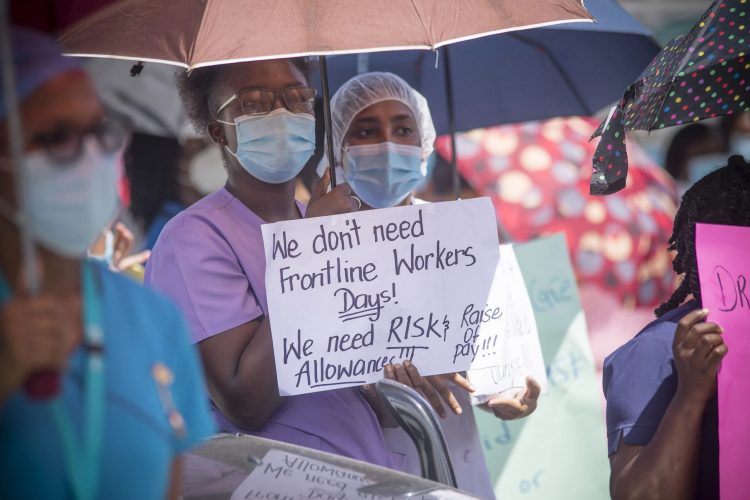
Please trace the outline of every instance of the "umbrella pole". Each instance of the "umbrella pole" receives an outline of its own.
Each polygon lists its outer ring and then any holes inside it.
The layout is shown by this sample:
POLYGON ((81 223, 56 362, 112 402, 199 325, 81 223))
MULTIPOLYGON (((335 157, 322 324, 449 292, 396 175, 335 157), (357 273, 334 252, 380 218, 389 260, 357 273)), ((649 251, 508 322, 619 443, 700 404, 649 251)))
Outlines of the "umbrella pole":
POLYGON ((26 192, 26 170, 23 166, 24 160, 21 118, 17 99, 10 33, 9 2, 3 2, 0 8, 0 60, 3 67, 3 96, 7 112, 8 139, 11 159, 14 166, 15 192, 17 207, 16 213, 21 245, 23 282, 26 288, 25 293, 33 295, 38 292, 40 280, 36 256, 36 251, 28 224, 26 192))
POLYGON ((331 188, 336 187, 336 178, 334 148, 332 140, 332 133, 330 101, 330 97, 326 56, 319 56, 320 75, 322 92, 323 109, 325 129, 325 135, 326 153, 329 159, 329 166, 331 170, 331 188))
MULTIPOLYGON (((444 48, 444 80, 445 84, 449 134, 451 147, 451 155, 450 162, 452 174, 452 180, 454 196, 457 200, 460 199, 461 192, 460 179, 457 164, 455 111, 453 96, 452 80, 450 68, 450 60, 448 47, 447 44, 444 48)), ((498 215, 497 222, 498 235, 501 243, 509 243, 513 241, 510 235, 504 227, 498 215)))
POLYGON ((452 175, 452 180, 453 192, 455 199, 459 199, 461 194, 459 173, 457 165, 456 142, 455 112, 453 96, 452 80, 450 66, 449 49, 447 45, 444 48, 444 81, 446 93, 446 98, 448 125, 451 147, 451 154, 450 163, 452 175))

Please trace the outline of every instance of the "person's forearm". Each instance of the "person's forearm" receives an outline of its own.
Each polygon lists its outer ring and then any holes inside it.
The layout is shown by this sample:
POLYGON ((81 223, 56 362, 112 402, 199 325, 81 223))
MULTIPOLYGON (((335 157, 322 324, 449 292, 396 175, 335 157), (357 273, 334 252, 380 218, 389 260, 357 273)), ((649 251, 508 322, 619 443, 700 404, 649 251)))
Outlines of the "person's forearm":
POLYGON ((269 319, 266 317, 256 331, 252 339, 241 355, 237 368, 235 379, 237 398, 246 417, 246 426, 252 430, 260 430, 282 402, 278 389, 273 345, 269 319))
POLYGON ((613 500, 657 500, 689 500, 693 498, 696 484, 698 458, 700 450, 701 422, 705 405, 692 401, 678 391, 664 415, 656 432, 651 440, 631 462, 625 466, 619 477, 613 477, 611 491, 613 500))
POLYGON ((211 390, 220 394, 214 400, 219 407, 236 425, 251 430, 260 430, 282 402, 278 391, 273 346, 269 320, 265 318, 255 331, 251 340, 247 343, 239 354, 232 373, 224 388, 211 390))

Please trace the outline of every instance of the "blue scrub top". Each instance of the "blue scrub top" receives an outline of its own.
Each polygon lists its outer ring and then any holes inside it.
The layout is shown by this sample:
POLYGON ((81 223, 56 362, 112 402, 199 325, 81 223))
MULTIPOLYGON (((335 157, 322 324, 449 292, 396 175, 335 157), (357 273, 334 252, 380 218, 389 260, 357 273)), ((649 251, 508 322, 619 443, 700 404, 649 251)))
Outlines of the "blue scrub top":
MULTIPOLYGON (((214 432, 214 424, 210 415, 201 367, 182 319, 175 307, 164 298, 125 277, 117 275, 98 265, 94 265, 101 301, 105 351, 105 370, 106 402, 98 498, 111 499, 163 499, 167 490, 171 463, 175 458, 214 432), (185 421, 185 434, 177 433, 168 420, 170 394, 175 408, 185 421), (160 385, 154 376, 154 366, 159 363, 165 365, 173 375, 173 381, 169 386, 160 385)), ((71 497, 65 474, 61 444, 49 404, 30 400, 18 390, 5 403, 0 411, 0 498, 29 499, 66 499, 71 497)), ((85 353, 81 347, 71 356, 63 381, 62 398, 66 409, 82 433, 83 377, 85 370, 85 353)))
POLYGON ((145 242, 144 249, 152 250, 156 243, 161 232, 169 221, 187 207, 182 204, 172 200, 167 200, 162 205, 154 218, 147 231, 145 238, 145 242))
MULTIPOLYGON (((665 314, 645 327, 640 333, 605 359, 603 375, 603 385, 607 402, 606 415, 609 455, 616 453, 622 440, 626 445, 645 446, 651 441, 677 389, 677 374, 673 357, 672 345, 678 322, 686 315, 700 307, 700 302, 693 300, 665 314)), ((698 470, 695 500, 719 498, 718 463, 718 421, 717 400, 715 396, 708 403, 702 419, 698 470)))

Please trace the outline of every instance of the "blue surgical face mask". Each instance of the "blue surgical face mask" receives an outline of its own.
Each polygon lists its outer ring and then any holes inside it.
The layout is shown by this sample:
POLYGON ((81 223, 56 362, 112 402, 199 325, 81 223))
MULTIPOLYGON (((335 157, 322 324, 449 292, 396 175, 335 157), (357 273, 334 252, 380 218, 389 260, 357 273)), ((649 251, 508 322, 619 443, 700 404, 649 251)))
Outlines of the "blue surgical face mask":
POLYGON ((726 153, 712 153, 703 155, 696 156, 690 159, 687 164, 687 180, 691 186, 693 184, 708 174, 727 164, 728 156, 726 153))
POLYGON ((237 153, 229 151, 249 174, 266 183, 279 184, 291 180, 300 172, 315 150, 315 117, 305 113, 293 113, 282 107, 265 115, 253 116, 240 116, 233 121, 237 132, 237 153))
POLYGON ((385 208, 395 206, 404 200, 420 183, 425 178, 426 170, 421 157, 422 148, 418 146, 401 145, 389 142, 370 145, 351 146, 345 151, 343 156, 345 177, 355 194, 366 204, 374 208, 385 208))
MULTIPOLYGON (((88 248, 115 217, 119 203, 117 191, 117 169, 120 153, 103 153, 95 137, 85 139, 83 155, 72 165, 58 165, 43 151, 26 154, 23 162, 26 172, 25 190, 26 194, 28 226, 35 241, 58 254, 72 258, 86 257, 88 248)), ((6 204, 1 211, 15 222, 19 222, 17 217, 6 204)))
POLYGON ((416 191, 422 189, 432 177, 437 160, 438 155, 436 150, 432 152, 425 161, 425 174, 424 178, 420 181, 416 187, 416 191))

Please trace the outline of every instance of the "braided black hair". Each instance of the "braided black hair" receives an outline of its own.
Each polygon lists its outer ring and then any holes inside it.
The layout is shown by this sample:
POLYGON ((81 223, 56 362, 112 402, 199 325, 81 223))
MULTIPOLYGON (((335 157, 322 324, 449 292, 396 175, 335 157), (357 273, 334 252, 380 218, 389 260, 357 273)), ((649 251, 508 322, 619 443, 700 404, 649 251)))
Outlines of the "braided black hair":
MULTIPOLYGON (((192 124, 195 130, 200 133, 206 133, 208 125, 215 117, 212 108, 216 103, 211 102, 213 87, 217 79, 228 65, 218 65, 194 69, 189 72, 178 72, 177 84, 183 103, 188 121, 192 124)), ((315 68, 315 59, 308 57, 289 58, 289 61, 304 74, 309 81, 315 68)))
POLYGON ((700 302, 701 296, 695 248, 695 231, 696 223, 701 222, 740 226, 750 226, 750 166, 742 156, 733 156, 728 160, 728 165, 707 175, 695 183, 684 195, 675 219, 673 232, 669 240, 669 250, 677 252, 672 266, 677 275, 684 275, 680 284, 669 299, 655 310, 656 315, 661 316, 679 306, 690 295, 700 302))

